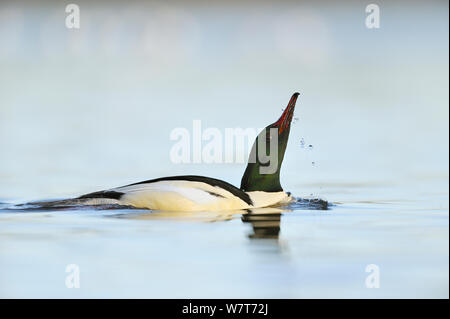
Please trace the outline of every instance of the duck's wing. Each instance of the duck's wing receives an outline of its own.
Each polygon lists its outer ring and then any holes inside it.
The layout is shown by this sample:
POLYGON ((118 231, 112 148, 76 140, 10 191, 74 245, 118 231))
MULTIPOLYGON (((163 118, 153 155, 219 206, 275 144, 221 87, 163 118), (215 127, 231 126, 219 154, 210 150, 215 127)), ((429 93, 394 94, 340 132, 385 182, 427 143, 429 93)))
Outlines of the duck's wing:
POLYGON ((253 203, 249 195, 236 187, 226 182, 216 179, 200 176, 188 175, 186 176, 176 176, 154 179, 128 185, 108 190, 83 195, 78 199, 83 199, 100 202, 112 200, 124 205, 157 210, 174 211, 227 210, 236 209, 243 209, 252 207, 253 203))

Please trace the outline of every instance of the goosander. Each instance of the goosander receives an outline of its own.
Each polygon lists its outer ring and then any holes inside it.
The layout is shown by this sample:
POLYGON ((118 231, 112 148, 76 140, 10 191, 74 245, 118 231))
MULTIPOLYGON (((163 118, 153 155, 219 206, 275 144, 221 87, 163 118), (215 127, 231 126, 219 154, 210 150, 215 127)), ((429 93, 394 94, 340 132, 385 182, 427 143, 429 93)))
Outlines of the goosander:
POLYGON ((165 177, 144 181, 106 190, 89 193, 73 199, 51 202, 47 202, 53 206, 82 205, 120 205, 138 208, 162 211, 221 211, 250 209, 274 206, 284 204, 293 200, 290 194, 284 191, 280 184, 280 170, 287 145, 291 124, 296 103, 299 93, 294 93, 279 119, 265 128, 257 137, 252 147, 248 164, 241 181, 240 189, 224 181, 208 177, 190 175, 165 177), (266 146, 266 156, 269 149, 272 138, 269 132, 275 131, 277 135, 277 156, 273 156, 276 161, 274 169, 268 173, 264 173, 264 167, 267 171, 267 161, 263 160, 258 153, 258 149, 264 142, 266 146), (252 154, 257 156, 251 161, 252 154))

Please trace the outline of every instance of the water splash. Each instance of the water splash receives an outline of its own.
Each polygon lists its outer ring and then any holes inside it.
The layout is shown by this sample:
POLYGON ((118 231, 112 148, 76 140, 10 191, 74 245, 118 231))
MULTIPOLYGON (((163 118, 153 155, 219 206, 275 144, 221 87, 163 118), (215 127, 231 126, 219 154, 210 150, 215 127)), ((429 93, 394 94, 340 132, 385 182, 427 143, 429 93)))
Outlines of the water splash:
POLYGON ((318 198, 313 198, 309 199, 305 198, 295 198, 295 201, 289 204, 289 208, 290 208, 294 210, 300 209, 315 210, 329 210, 331 206, 333 206, 334 205, 325 200, 318 198))

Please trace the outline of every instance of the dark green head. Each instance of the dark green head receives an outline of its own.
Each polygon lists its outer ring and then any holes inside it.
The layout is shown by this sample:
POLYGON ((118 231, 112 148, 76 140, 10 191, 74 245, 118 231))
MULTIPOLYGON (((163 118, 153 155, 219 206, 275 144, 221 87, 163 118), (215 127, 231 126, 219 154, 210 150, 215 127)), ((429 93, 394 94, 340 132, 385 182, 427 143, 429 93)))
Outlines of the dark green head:
POLYGON ((279 120, 268 126, 258 135, 253 145, 249 158, 248 164, 241 181, 241 190, 246 191, 256 191, 277 192, 283 190, 280 184, 280 169, 284 156, 288 141, 289 134, 295 106, 299 93, 294 93, 279 120))

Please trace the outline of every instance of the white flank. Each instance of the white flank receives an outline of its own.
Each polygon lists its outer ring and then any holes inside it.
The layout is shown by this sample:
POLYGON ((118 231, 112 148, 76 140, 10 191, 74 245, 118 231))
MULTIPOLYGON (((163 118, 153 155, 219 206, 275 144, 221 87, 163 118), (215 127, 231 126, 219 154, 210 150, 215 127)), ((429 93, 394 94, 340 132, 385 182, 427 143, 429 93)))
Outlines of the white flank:
POLYGON ((163 211, 222 211, 266 207, 288 202, 293 199, 284 192, 263 192, 259 191, 247 193, 250 197, 254 205, 250 205, 238 197, 223 188, 213 186, 203 182, 188 181, 180 180, 170 180, 126 186, 113 189, 111 190, 124 193, 124 194, 118 202, 123 205, 130 205, 139 208, 144 208, 163 211))
POLYGON ((112 190, 125 193, 119 201, 125 205, 131 205, 136 207, 167 211, 201 211, 210 210, 215 211, 239 209, 244 209, 252 207, 236 196, 222 188, 212 186, 206 183, 200 182, 185 181, 181 180, 177 181, 161 181, 152 183, 135 185, 117 188, 112 190))

